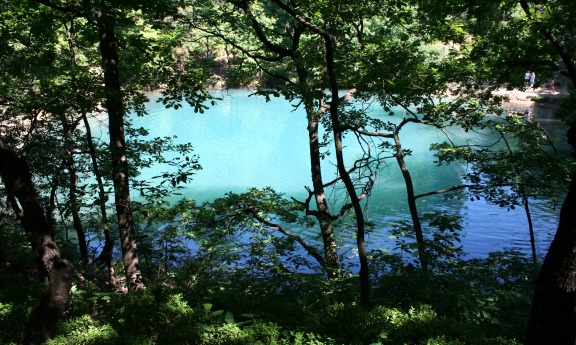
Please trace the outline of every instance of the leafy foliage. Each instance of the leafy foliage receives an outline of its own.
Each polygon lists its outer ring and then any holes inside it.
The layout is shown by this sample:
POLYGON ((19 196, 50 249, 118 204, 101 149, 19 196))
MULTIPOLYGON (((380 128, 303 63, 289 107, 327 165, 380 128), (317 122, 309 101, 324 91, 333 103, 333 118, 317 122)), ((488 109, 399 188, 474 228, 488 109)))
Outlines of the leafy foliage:
MULTIPOLYGON (((570 1, 531 2, 527 11, 515 1, 366 1, 360 2, 302 1, 298 3, 275 1, 123 1, 23 1, 0 4, 0 72, 0 140, 27 158, 33 168, 35 182, 52 217, 65 257, 78 258, 74 236, 68 237, 68 224, 77 211, 91 241, 91 258, 102 243, 100 205, 111 206, 109 145, 96 140, 96 166, 92 165, 83 119, 101 122, 106 90, 95 41, 100 13, 108 13, 117 30, 124 110, 132 116, 146 116, 146 91, 162 88, 161 104, 178 110, 185 101, 200 114, 216 101, 206 85, 258 86, 257 94, 305 103, 326 129, 356 134, 359 141, 378 150, 368 167, 370 179, 383 156, 401 158, 414 152, 390 141, 408 122, 432 126, 444 131, 457 127, 470 135, 467 143, 446 142, 433 145, 439 164, 465 163, 464 185, 449 197, 482 198, 510 210, 538 197, 557 203, 572 169, 542 128, 519 114, 502 117, 501 98, 492 93, 497 87, 522 88, 521 76, 525 69, 536 70, 541 80, 572 74, 566 59, 575 56, 574 7, 570 1), (328 31, 334 44, 334 74, 340 88, 356 88, 355 102, 342 102, 336 119, 326 116, 331 97, 323 91, 329 87, 323 39, 311 29, 328 31), (402 121, 372 119, 357 105, 362 102, 379 104, 392 117, 404 113, 402 121), (92 178, 98 166, 104 173, 106 196, 90 194, 96 187, 92 178), (369 141, 359 132, 373 130, 389 140, 369 141), (561 51, 541 32, 560 34, 561 51), (490 132, 497 141, 481 145, 473 141, 490 132), (78 199, 67 197, 75 186, 78 199)), ((132 206, 141 263, 150 285, 148 290, 130 294, 115 293, 97 279, 103 274, 95 267, 80 266, 68 313, 53 344, 170 344, 357 344, 376 343, 481 344, 515 344, 522 338, 532 290, 534 267, 526 258, 510 250, 492 254, 486 259, 467 259, 459 244, 460 216, 439 212, 423 215, 426 249, 417 244, 414 222, 401 222, 391 227, 397 246, 392 254, 383 250, 370 253, 374 306, 366 309, 358 305, 355 288, 359 280, 353 268, 345 267, 326 279, 321 239, 307 231, 318 223, 309 216, 316 211, 269 188, 226 194, 199 206, 191 200, 171 201, 202 165, 191 144, 176 145, 171 138, 148 138, 147 128, 134 128, 127 120, 130 185, 143 197, 132 206), (142 170, 162 165, 164 170, 149 179, 140 178, 142 170), (417 255, 423 254, 429 262, 427 270, 418 269, 417 255)), ((32 284, 34 273, 28 256, 29 246, 14 217, 5 212, 0 219, 2 290, 0 294, 0 343, 17 343, 42 284, 32 284)), ((559 114, 566 123, 574 120, 574 91, 561 104, 559 114)), ((353 216, 335 223, 342 238, 354 233, 353 216)), ((362 191, 369 179, 363 171, 353 187, 362 191)), ((1 189, 2 208, 8 209, 7 195, 1 189)), ((327 130, 321 148, 331 141, 327 130)))
POLYGON ((485 260, 459 261, 450 272, 439 272, 427 277, 422 276, 420 271, 403 265, 382 275, 376 288, 377 304, 370 310, 365 310, 356 303, 350 292, 354 290, 354 279, 336 283, 305 274, 287 276, 281 289, 270 280, 238 275, 230 278, 226 284, 216 276, 205 275, 195 288, 158 285, 141 292, 125 295, 98 292, 87 287, 72 289, 73 306, 60 329, 61 335, 52 340, 51 344, 70 343, 99 344, 140 343, 161 344, 169 343, 220 344, 322 344, 403 343, 424 342, 432 344, 520 344, 514 340, 523 334, 523 310, 529 309, 530 283, 530 261, 514 252, 494 253, 485 260))

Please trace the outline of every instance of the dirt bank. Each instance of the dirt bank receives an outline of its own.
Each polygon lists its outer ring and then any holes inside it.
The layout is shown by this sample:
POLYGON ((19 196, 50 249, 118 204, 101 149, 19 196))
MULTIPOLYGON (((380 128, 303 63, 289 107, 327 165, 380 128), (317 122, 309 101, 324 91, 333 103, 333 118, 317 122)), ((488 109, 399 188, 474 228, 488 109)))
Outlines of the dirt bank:
POLYGON ((568 94, 568 91, 564 89, 559 89, 553 90, 549 87, 545 86, 534 89, 518 90, 520 89, 509 90, 502 88, 493 93, 500 96, 507 96, 508 100, 503 104, 504 108, 516 111, 522 112, 534 107, 548 107, 553 104, 560 98, 568 94), (546 101, 544 102, 538 102, 538 98, 546 101))

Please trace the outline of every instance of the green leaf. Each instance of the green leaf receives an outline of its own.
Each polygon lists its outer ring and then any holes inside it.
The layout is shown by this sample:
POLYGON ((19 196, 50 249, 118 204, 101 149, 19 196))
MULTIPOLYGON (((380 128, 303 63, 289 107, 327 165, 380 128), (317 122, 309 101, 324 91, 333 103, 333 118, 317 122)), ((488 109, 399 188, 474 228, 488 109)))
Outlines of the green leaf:
POLYGON ((225 317, 224 318, 226 323, 231 324, 235 323, 234 318, 232 313, 228 311, 228 312, 225 313, 225 317))
POLYGON ((205 303, 203 306, 204 310, 207 312, 208 312, 212 309, 213 305, 210 303, 205 303))

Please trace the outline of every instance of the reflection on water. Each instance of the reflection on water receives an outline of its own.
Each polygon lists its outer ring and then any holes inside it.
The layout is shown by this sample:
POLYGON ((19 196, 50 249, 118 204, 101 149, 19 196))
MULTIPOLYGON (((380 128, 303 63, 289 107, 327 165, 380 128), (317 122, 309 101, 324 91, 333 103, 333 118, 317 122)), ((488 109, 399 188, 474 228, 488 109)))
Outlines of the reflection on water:
MULTIPOLYGON (((270 186, 288 196, 302 198, 306 195, 304 186, 311 186, 305 113, 283 100, 275 99, 267 103, 262 97, 248 97, 248 91, 235 90, 219 95, 224 99, 203 114, 196 114, 187 106, 179 110, 165 109, 161 104, 150 102, 148 116, 134 119, 135 124, 149 129, 151 136, 178 136, 178 142, 191 142, 203 168, 197 174, 184 192, 184 196, 201 202, 211 200, 229 191, 242 192, 249 187, 261 187, 270 186)), ((527 220, 522 209, 508 211, 481 201, 457 200, 446 201, 440 196, 418 199, 419 211, 449 210, 460 213, 464 217, 463 244, 465 251, 472 257, 484 257, 488 252, 508 247, 530 252, 527 220)), ((412 155, 406 158, 414 183, 417 194, 455 186, 461 182, 460 177, 464 170, 463 166, 437 167, 429 150, 430 143, 443 140, 443 134, 432 128, 414 124, 408 126, 401 134, 403 148, 412 150, 412 155)), ((375 223, 375 230, 369 234, 369 249, 394 247, 388 233, 392 221, 409 218, 404 181, 395 161, 390 160, 388 165, 382 169, 369 201, 368 218, 375 223)), ((548 210, 543 203, 534 203, 533 215, 539 255, 544 254, 556 228, 558 210, 548 210)), ((348 163, 359 150, 350 135, 345 141, 348 163)), ((326 180, 334 176, 335 170, 330 158, 324 165, 324 176, 326 180)), ((455 140, 469 139, 471 135, 455 131, 451 134, 455 140)), ((373 108, 372 116, 388 118, 381 109, 373 108)), ((153 176, 155 172, 149 171, 143 173, 153 176)), ((542 117, 536 112, 537 120, 542 117)), ((481 140, 482 135, 474 134, 481 140)), ((353 247, 351 240, 348 247, 353 247)))

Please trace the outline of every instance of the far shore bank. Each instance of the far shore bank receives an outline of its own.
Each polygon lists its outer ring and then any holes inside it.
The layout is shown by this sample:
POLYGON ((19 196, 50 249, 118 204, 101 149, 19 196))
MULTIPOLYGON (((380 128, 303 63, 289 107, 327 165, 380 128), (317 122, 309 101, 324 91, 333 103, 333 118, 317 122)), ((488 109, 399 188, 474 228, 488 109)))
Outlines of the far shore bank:
POLYGON ((563 88, 559 88, 552 90, 548 85, 543 87, 538 87, 534 89, 530 88, 523 90, 518 89, 508 90, 502 87, 492 94, 500 96, 505 96, 509 99, 503 103, 503 107, 510 110, 523 112, 534 107, 549 107, 554 105, 558 99, 567 95, 568 91, 563 88), (545 99, 547 102, 539 102, 538 99, 545 99))

